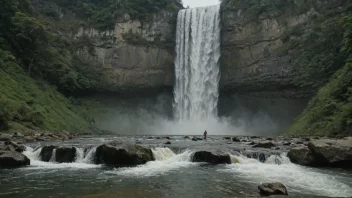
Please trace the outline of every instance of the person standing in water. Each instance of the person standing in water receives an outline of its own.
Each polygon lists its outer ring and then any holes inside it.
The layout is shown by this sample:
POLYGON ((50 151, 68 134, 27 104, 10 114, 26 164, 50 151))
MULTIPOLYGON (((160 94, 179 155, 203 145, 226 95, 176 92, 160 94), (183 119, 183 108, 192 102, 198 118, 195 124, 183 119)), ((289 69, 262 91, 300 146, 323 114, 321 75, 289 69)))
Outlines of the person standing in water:
POLYGON ((207 137, 207 133, 206 129, 204 133, 203 136, 204 134, 204 139, 208 138, 207 137))

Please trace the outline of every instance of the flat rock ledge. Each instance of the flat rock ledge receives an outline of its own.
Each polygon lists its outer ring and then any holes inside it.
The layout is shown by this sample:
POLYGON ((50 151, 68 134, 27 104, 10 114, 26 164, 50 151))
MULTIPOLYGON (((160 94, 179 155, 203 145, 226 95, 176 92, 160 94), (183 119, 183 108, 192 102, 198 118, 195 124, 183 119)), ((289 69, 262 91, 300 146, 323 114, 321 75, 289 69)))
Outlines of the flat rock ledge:
POLYGON ((352 168, 352 137, 346 137, 341 139, 322 139, 310 141, 307 146, 300 146, 292 148, 288 153, 289 160, 294 163, 306 166, 321 167, 327 167, 348 168, 352 168))

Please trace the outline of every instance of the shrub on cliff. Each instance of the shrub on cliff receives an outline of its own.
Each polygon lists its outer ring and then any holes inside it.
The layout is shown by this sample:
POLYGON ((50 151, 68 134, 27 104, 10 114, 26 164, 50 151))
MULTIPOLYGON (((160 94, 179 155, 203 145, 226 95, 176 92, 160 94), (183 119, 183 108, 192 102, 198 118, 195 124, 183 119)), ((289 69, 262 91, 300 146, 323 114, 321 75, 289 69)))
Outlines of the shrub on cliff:
MULTIPOLYGON (((352 135, 352 58, 348 58, 343 67, 338 70, 330 79, 328 83, 320 89, 318 93, 310 102, 306 110, 298 117, 293 125, 288 130, 287 134, 294 135, 352 135)), ((343 49, 343 53, 348 53, 351 57, 352 49, 352 14, 343 17, 342 22, 344 29, 345 29, 343 39, 344 46, 343 49)))

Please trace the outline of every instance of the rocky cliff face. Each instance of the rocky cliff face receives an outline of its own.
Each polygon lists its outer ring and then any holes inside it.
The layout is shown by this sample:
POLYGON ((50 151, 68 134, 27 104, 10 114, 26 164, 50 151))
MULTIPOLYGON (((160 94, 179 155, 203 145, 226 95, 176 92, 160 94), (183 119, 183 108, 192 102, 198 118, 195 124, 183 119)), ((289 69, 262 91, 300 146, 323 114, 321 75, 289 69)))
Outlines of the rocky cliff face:
POLYGON ((296 66, 292 63, 294 59, 301 58, 290 56, 289 48, 286 53, 280 53, 281 48, 284 46, 285 38, 293 35, 287 35, 288 31, 307 23, 313 18, 329 12, 333 15, 337 15, 351 4, 347 1, 343 0, 337 0, 325 1, 321 0, 315 1, 306 1, 306 5, 300 1, 281 1, 277 2, 257 1, 249 1, 240 0, 238 1, 224 1, 222 5, 222 39, 221 86, 223 90, 251 95, 260 96, 292 98, 303 98, 311 96, 311 89, 305 89, 295 85, 295 77, 298 75, 296 66))
POLYGON ((153 14, 143 20, 136 19, 134 20, 127 14, 121 19, 117 21, 113 30, 104 31, 88 28, 80 28, 78 32, 75 36, 77 38, 84 36, 88 36, 92 42, 95 51, 93 56, 86 51, 81 51, 82 55, 87 57, 97 62, 102 68, 106 84, 102 88, 114 91, 123 90, 151 88, 158 88, 171 87, 173 83, 174 72, 173 61, 174 32, 176 24, 176 17, 177 13, 173 13, 169 11, 163 11, 153 14))

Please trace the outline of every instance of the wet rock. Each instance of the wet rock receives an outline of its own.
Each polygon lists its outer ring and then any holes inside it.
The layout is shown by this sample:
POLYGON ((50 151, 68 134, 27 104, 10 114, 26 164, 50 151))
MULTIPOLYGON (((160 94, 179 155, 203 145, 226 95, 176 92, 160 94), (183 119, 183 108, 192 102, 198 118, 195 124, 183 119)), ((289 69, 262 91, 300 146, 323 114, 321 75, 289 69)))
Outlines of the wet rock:
POLYGON ((233 137, 232 140, 234 142, 241 142, 241 139, 238 137, 233 137))
POLYGON ((39 137, 35 138, 36 141, 46 141, 46 139, 39 137))
POLYGON ((34 138, 30 136, 26 136, 22 139, 26 142, 29 142, 36 141, 35 138, 34 138))
POLYGON ((75 161, 76 153, 76 148, 72 147, 60 147, 56 149, 56 154, 55 156, 56 162, 63 163, 70 163, 75 161))
POLYGON ((306 166, 313 166, 316 164, 315 159, 312 153, 308 148, 309 147, 301 146, 300 147, 296 147, 291 149, 288 153, 287 155, 291 162, 294 163, 306 166))
POLYGON ((49 162, 52 156, 53 152, 53 150, 57 148, 57 146, 50 145, 52 146, 44 146, 41 151, 40 154, 41 160, 47 162, 49 162))
POLYGON ((12 141, 7 141, 6 143, 5 141, 5 145, 10 145, 14 147, 12 148, 14 148, 16 152, 20 152, 21 153, 25 151, 26 149, 26 147, 22 145, 18 145, 18 144, 12 141))
POLYGON ((255 142, 251 141, 253 142, 248 143, 248 145, 255 145, 255 142))
POLYGON ((11 151, 16 152, 16 150, 12 145, 8 145, 2 144, 4 145, 0 145, 0 151, 11 151))
POLYGON ((231 159, 229 155, 227 154, 218 154, 206 151, 199 151, 195 152, 192 158, 192 162, 205 162, 213 164, 231 164, 231 159))
POLYGON ((24 155, 20 153, 13 151, 0 151, 0 168, 16 168, 24 166, 30 165, 30 160, 24 155))
POLYGON ((0 133, 0 141, 10 141, 12 137, 11 135, 5 134, 0 133))
POLYGON ((97 163, 100 164, 104 164, 116 166, 120 167, 133 166, 144 164, 149 161, 153 161, 154 159, 151 149, 125 141, 121 140, 115 140, 115 141, 99 146, 96 151, 97 163))
POLYGON ((13 137, 17 138, 21 138, 25 136, 24 135, 18 132, 15 132, 13 136, 13 137))
POLYGON ((258 152, 252 152, 248 151, 250 152, 243 152, 247 154, 244 154, 249 158, 255 159, 263 163, 266 161, 269 156, 269 155, 264 153, 258 152))
POLYGON ((291 142, 284 142, 283 145, 286 146, 290 146, 291 144, 291 142))
POLYGON ((164 137, 164 139, 172 140, 171 139, 170 137, 164 137))
POLYGON ((261 142, 260 142, 254 145, 253 147, 256 148, 271 148, 277 146, 270 141, 263 141, 261 142))
POLYGON ((193 136, 192 141, 198 141, 198 138, 194 137, 193 136))
POLYGON ((185 136, 184 139, 190 139, 190 137, 189 136, 185 136))
POLYGON ((288 193, 286 187, 281 183, 264 183, 260 185, 259 184, 258 188, 260 192, 261 195, 267 195, 265 196, 276 195, 288 195, 288 193))
POLYGON ((164 144, 170 145, 172 143, 169 141, 164 144))
POLYGON ((224 140, 231 140, 231 137, 223 137, 224 140))
POLYGON ((317 164, 324 166, 328 166, 348 168, 352 168, 351 163, 352 165, 352 137, 347 137, 349 138, 341 139, 324 139, 316 140, 309 142, 308 147, 309 149, 312 153, 316 160, 317 164))

